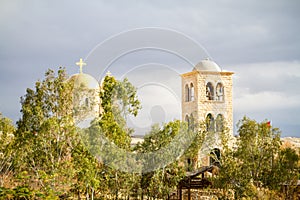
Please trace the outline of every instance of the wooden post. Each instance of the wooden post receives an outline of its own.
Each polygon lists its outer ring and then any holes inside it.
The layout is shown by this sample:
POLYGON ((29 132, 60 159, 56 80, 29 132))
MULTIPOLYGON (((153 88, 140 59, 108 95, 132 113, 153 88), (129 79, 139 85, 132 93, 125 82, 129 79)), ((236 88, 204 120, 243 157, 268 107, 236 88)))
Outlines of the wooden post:
POLYGON ((188 200, 191 200, 190 187, 191 189, 191 178, 189 178, 188 191, 188 200))
POLYGON ((179 193, 179 200, 182 200, 182 188, 180 186, 179 193))

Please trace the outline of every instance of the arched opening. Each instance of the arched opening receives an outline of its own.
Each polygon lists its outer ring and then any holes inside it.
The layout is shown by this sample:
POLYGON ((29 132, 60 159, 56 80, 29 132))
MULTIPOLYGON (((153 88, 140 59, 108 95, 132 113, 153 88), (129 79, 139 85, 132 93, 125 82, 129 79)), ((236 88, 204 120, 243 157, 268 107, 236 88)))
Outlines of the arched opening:
POLYGON ((220 162, 221 154, 220 149, 216 148, 215 148, 211 151, 210 156, 210 165, 220 166, 220 162))
POLYGON ((194 87, 192 82, 190 85, 190 101, 194 101, 194 87))
POLYGON ((216 131, 218 132, 222 132, 224 129, 224 118, 222 114, 218 114, 216 120, 216 131))
POLYGON ((216 99, 219 101, 224 101, 224 88, 222 83, 218 83, 216 87, 216 99))
POLYGON ((188 102, 189 100, 189 94, 190 90, 189 92, 189 87, 187 83, 185 86, 185 102, 188 102))
POLYGON ((207 100, 214 100, 214 88, 212 83, 210 82, 208 82, 206 86, 206 96, 207 100))
POLYGON ((214 119, 211 113, 209 113, 206 118, 206 125, 207 131, 212 132, 216 131, 215 130, 215 125, 214 127, 215 124, 214 119))

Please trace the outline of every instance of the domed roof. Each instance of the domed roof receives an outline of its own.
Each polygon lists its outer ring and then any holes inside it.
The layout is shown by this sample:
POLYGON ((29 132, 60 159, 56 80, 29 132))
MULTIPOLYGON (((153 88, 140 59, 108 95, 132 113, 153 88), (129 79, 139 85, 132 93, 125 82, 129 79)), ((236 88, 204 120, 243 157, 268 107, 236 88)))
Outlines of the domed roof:
POLYGON ((218 72, 221 72, 221 69, 216 63, 209 59, 205 59, 201 61, 197 64, 196 65, 193 70, 202 71, 218 72))
POLYGON ((74 86, 75 88, 80 87, 85 87, 89 89, 99 89, 99 84, 97 80, 95 78, 88 74, 82 73, 77 73, 79 74, 75 74, 70 77, 70 80, 74 80, 74 86))

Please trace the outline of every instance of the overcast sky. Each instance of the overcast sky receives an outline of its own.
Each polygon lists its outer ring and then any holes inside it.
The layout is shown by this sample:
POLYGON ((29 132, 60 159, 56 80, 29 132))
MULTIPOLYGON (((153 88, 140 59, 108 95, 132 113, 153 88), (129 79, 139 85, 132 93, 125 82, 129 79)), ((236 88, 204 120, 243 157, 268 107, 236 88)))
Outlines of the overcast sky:
MULTIPOLYGON (((69 74, 77 73, 78 69, 74 64, 80 57, 85 58, 94 47, 108 38, 123 31, 146 27, 158 27, 175 30, 188 36, 201 44, 217 64, 224 69, 235 72, 234 79, 234 117, 235 123, 245 115, 260 121, 266 119, 272 120, 272 124, 283 131, 283 136, 300 136, 300 11, 300 0, 257 0, 235 1, 231 0, 209 1, 192 1, 160 0, 144 1, 140 0, 132 1, 102 1, 98 0, 80 1, 54 1, 46 0, 42 1, 26 0, 0 0, 0 64, 1 68, 0 79, 0 112, 15 121, 20 118, 20 96, 24 95, 27 87, 32 88, 35 81, 43 78, 45 71, 49 68, 57 70, 59 66, 64 66, 69 74)), ((151 111, 155 113, 161 113, 162 119, 168 115, 156 103, 151 111)), ((180 62, 173 59, 173 64, 178 66, 180 62)), ((146 63, 158 61, 149 59, 146 63)), ((134 59, 126 59, 128 63, 134 59)), ((156 123, 159 119, 151 119, 156 123)), ((166 55, 166 60, 171 58, 166 55)))

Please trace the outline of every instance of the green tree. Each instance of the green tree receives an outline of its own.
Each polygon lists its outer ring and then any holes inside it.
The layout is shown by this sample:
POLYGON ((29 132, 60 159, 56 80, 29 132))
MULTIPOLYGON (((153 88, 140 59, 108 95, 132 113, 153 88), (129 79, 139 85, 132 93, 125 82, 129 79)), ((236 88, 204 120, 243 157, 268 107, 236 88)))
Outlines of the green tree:
POLYGON ((279 153, 277 157, 275 159, 272 170, 270 172, 271 176, 266 177, 266 178, 265 182, 269 185, 271 189, 274 189, 280 191, 284 186, 285 193, 285 195, 284 193, 286 199, 293 199, 293 197, 295 190, 297 186, 297 181, 299 180, 300 172, 299 174, 300 164, 299 166, 300 157, 296 150, 289 147, 285 148, 282 148, 279 153))
POLYGON ((179 149, 177 144, 181 142, 185 142, 182 138, 178 138, 180 135, 180 133, 185 133, 181 136, 188 138, 187 124, 182 122, 178 120, 165 124, 162 128, 157 124, 153 125, 151 130, 149 134, 145 135, 143 143, 137 145, 135 148, 136 151, 141 154, 145 154, 152 152, 155 154, 148 154, 151 156, 143 158, 147 160, 144 163, 144 171, 141 178, 141 184, 140 184, 144 194, 149 197, 158 198, 166 198, 171 192, 175 190, 178 183, 184 176, 184 167, 179 163, 182 161, 174 159, 174 161, 170 160, 170 156, 173 157, 176 155, 180 155, 179 149), (155 164, 167 160, 172 161, 169 164, 163 165, 159 168, 155 168, 155 164), (175 141, 173 148, 167 149, 161 153, 155 153, 163 149, 175 141), (153 166, 153 171, 148 171, 148 169, 152 169, 153 166))
POLYGON ((12 172, 13 167, 12 165, 15 152, 13 151, 13 147, 15 136, 14 137, 15 132, 15 128, 13 125, 11 120, 5 117, 4 118, 0 112, 0 145, 1 143, 0 150, 0 187, 5 187, 4 183, 10 182, 11 179, 13 174, 13 170, 12 172))
MULTIPOLYGON (((135 174, 124 173, 104 164, 95 158, 93 153, 98 151, 95 139, 99 139, 99 135, 109 139, 110 143, 130 152, 130 134, 132 130, 126 127, 126 121, 125 116, 129 114, 137 115, 140 105, 136 95, 136 89, 130 84, 128 80, 118 81, 111 77, 106 77, 103 83, 103 89, 100 95, 102 114, 94 120, 89 128, 81 129, 75 126, 74 112, 79 109, 82 114, 82 108, 74 107, 74 80, 69 79, 64 69, 60 68, 57 74, 51 70, 46 71, 44 80, 36 82, 34 89, 27 88, 25 95, 21 98, 21 118, 17 123, 17 130, 12 126, 9 120, 1 116, 0 133, 2 145, 0 150, 1 168, 1 185, 0 191, 1 197, 10 198, 43 198, 57 199, 72 196, 77 196, 79 200, 84 195, 86 199, 93 199, 95 195, 104 199, 111 195, 119 196, 118 192, 122 190, 122 194, 129 195, 132 188, 137 188, 138 178, 135 174), (6 175, 10 175, 11 181, 15 184, 10 188, 2 188, 6 175)), ((115 155, 111 152, 106 153, 108 154, 115 155)), ((84 91, 89 93, 94 91, 84 91)), ((121 162, 129 162, 124 160, 121 162)))
POLYGON ((127 115, 131 114, 135 116, 137 115, 140 108, 140 103, 137 98, 136 90, 132 84, 126 79, 122 81, 118 81, 112 76, 106 76, 102 84, 102 89, 100 93, 102 111, 99 123, 101 130, 107 138, 119 147, 125 149, 130 149, 130 144, 131 140, 130 135, 133 131, 126 126, 126 119, 127 115))
POLYGON ((136 187, 136 181, 139 177, 134 174, 124 172, 130 170, 130 166, 135 167, 135 157, 128 157, 129 153, 131 150, 130 146, 131 140, 130 136, 133 130, 126 126, 126 119, 128 115, 136 116, 140 107, 140 103, 137 98, 136 92, 136 88, 126 79, 119 81, 112 76, 106 76, 102 82, 100 94, 101 104, 101 110, 100 117, 95 119, 91 124, 91 126, 84 130, 84 137, 85 144, 93 155, 95 155, 101 163, 104 163, 100 173, 101 178, 106 181, 106 185, 102 185, 101 188, 109 188, 105 191, 101 192, 113 195, 116 199, 121 195, 129 195, 133 187, 136 187))
POLYGON ((194 124, 194 128, 192 129, 188 129, 187 134, 191 135, 188 137, 193 137, 193 139, 190 145, 186 150, 181 158, 182 162, 184 162, 186 167, 185 167, 187 171, 191 171, 195 170, 198 166, 196 165, 202 164, 198 159, 199 154, 203 145, 211 146, 215 141, 215 134, 207 131, 207 129, 205 123, 201 122, 197 123, 199 124, 194 124), (189 162, 186 161, 189 160, 189 162))
POLYGON ((96 192, 100 190, 101 193, 105 193, 105 189, 107 185, 104 179, 101 175, 104 169, 101 163, 99 163, 97 159, 90 152, 84 145, 80 144, 72 151, 72 159, 73 167, 76 171, 73 178, 72 183, 72 189, 77 195, 79 200, 82 194, 84 194, 86 199, 93 199, 96 194, 96 192))
POLYGON ((44 81, 37 81, 35 85, 35 90, 27 89, 27 94, 21 98, 22 110, 21 108, 22 118, 17 122, 16 141, 15 147, 17 152, 16 168, 19 173, 27 173, 30 178, 22 180, 23 183, 33 190, 38 190, 46 195, 51 195, 58 196, 63 194, 70 189, 71 182, 75 172, 71 160, 71 152, 80 142, 75 129, 72 112, 72 83, 67 81, 67 76, 64 69, 60 69, 57 75, 51 70, 47 70, 44 81))
POLYGON ((222 153, 221 168, 220 174, 216 181, 216 185, 227 190, 232 188, 235 192, 236 198, 259 198, 260 193, 258 188, 265 188, 267 192, 264 194, 272 197, 269 198, 275 198, 271 190, 279 190, 283 182, 289 180, 293 180, 297 177, 296 166, 298 159, 295 153, 288 149, 281 151, 280 130, 271 126, 265 121, 259 123, 246 117, 245 117, 238 122, 238 135, 236 144, 232 147, 226 146, 225 147, 222 153))
POLYGON ((27 188, 37 196, 44 198, 48 197, 51 198, 66 197, 74 193, 80 196, 82 192, 87 196, 92 193, 94 189, 99 184, 95 180, 97 165, 95 158, 90 155, 85 148, 82 143, 79 129, 75 127, 73 112, 73 81, 69 79, 64 69, 60 68, 57 74, 52 70, 48 70, 45 75, 45 79, 41 81, 37 81, 34 89, 27 89, 26 95, 21 98, 22 110, 21 108, 22 117, 17 123, 17 127, 15 143, 16 155, 14 166, 15 165, 16 178, 20 187, 27 188))

